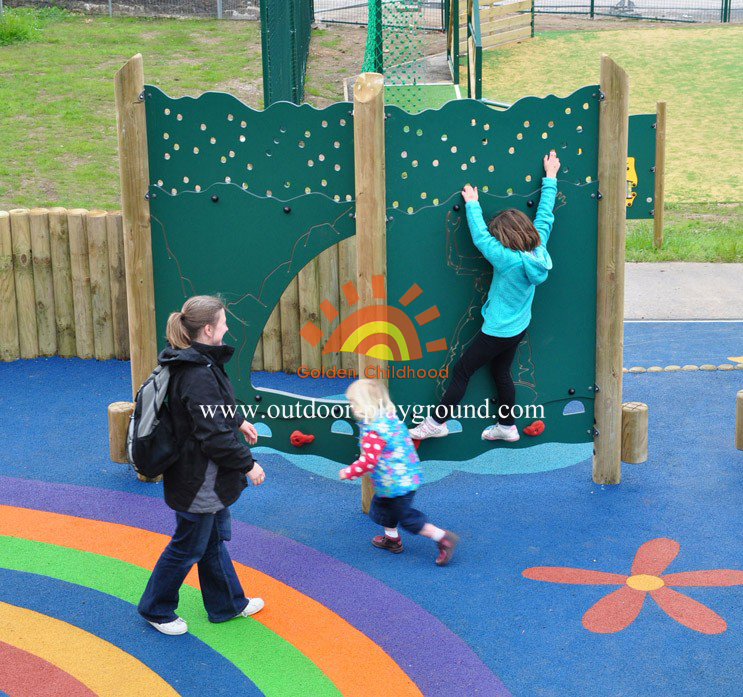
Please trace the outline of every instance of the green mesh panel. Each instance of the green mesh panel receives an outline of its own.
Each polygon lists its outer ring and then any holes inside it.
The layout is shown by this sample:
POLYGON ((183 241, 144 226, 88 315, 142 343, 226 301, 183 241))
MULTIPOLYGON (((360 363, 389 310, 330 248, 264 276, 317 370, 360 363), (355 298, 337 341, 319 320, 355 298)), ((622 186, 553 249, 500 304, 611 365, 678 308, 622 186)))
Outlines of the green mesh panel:
MULTIPOLYGON (((538 439, 523 438, 515 447, 548 442, 591 442, 595 339, 598 111, 597 88, 587 87, 566 98, 523 99, 502 113, 473 100, 453 101, 439 110, 410 115, 396 107, 387 107, 386 135, 388 227, 387 234, 387 302, 410 316, 424 350, 422 359, 391 365, 418 369, 451 367, 481 326, 480 306, 490 284, 488 266, 471 244, 459 191, 466 181, 479 186, 486 216, 510 205, 533 215, 538 202, 542 156, 553 146, 562 159, 555 227, 549 246, 556 269, 537 291, 530 331, 513 364, 519 405, 544 404, 547 429, 538 439), (407 307, 398 300, 414 282, 424 291, 407 307), (421 325, 414 317, 435 304, 441 316, 421 325), (563 407, 573 399, 582 401, 585 413, 563 416, 563 407), (426 343, 445 338, 446 350, 427 352, 426 343)), ((296 427, 317 437, 301 451, 343 462, 354 456, 357 447, 354 437, 330 431, 333 418, 311 422, 269 417, 269 407, 309 403, 309 399, 253 388, 250 379, 251 358, 266 321, 285 288, 303 266, 333 244, 353 235, 353 132, 348 103, 321 110, 280 102, 264 112, 254 111, 226 94, 208 93, 198 98, 170 99, 154 87, 146 87, 146 99, 157 328, 162 338, 167 315, 193 294, 219 292, 227 299, 231 342, 238 349, 229 369, 239 401, 260 405, 262 421, 272 429, 273 436, 261 443, 289 452, 289 435, 296 427)), ((430 459, 466 460, 494 446, 480 440, 483 421, 463 420, 463 432, 421 444, 421 456, 430 459)), ((391 379, 392 398, 401 405, 436 403, 444 386, 433 379, 391 379)), ((487 369, 473 378, 464 404, 480 405, 493 392, 487 369)))
POLYGON ((424 80, 423 63, 424 52, 422 28, 425 24, 423 0, 370 0, 366 50, 362 70, 366 72, 376 72, 384 74, 386 85, 406 86, 406 90, 400 93, 397 104, 408 111, 416 111, 422 101, 422 91, 421 84, 424 80))

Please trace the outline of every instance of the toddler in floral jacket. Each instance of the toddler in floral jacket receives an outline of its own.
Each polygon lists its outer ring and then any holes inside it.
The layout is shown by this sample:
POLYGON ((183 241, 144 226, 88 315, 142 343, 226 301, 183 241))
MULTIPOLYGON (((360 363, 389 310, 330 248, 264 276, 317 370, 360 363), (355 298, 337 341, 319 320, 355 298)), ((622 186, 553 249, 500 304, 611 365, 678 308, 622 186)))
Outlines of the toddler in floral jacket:
POLYGON ((397 416, 386 387, 377 380, 361 379, 351 384, 346 392, 355 418, 359 421, 361 455, 356 461, 339 472, 340 479, 352 479, 369 474, 374 485, 375 492, 368 516, 384 528, 384 534, 372 538, 372 545, 396 553, 404 551, 397 528, 398 524, 410 532, 432 538, 438 545, 437 565, 442 566, 450 561, 459 536, 430 524, 425 515, 412 507, 413 499, 422 479, 421 465, 407 429, 397 416))

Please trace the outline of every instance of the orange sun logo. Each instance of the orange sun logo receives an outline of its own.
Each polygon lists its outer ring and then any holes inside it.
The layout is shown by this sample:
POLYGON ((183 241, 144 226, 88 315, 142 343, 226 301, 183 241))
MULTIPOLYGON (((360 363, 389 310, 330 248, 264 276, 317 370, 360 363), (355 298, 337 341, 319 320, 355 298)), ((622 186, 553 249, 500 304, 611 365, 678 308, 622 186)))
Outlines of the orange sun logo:
MULTIPOLYGON (((341 351, 357 353, 384 360, 408 361, 422 358, 421 344, 414 324, 403 310, 386 304, 380 304, 359 308, 339 323, 326 342, 322 353, 341 351)), ((323 336, 322 330, 309 320, 300 331, 301 336, 314 348, 323 336)), ((437 306, 433 305, 415 316, 415 321, 421 326, 440 316, 437 306)), ((348 281, 342 288, 347 304, 351 307, 360 300, 353 281, 348 281)), ((385 299, 384 280, 382 275, 371 276, 373 295, 374 299, 385 299)), ((405 307, 423 292, 417 284, 413 284, 398 301, 405 307)), ((326 298, 319 307, 329 322, 335 319, 340 311, 326 298)), ((427 352, 446 350, 447 346, 445 337, 424 344, 427 352)))

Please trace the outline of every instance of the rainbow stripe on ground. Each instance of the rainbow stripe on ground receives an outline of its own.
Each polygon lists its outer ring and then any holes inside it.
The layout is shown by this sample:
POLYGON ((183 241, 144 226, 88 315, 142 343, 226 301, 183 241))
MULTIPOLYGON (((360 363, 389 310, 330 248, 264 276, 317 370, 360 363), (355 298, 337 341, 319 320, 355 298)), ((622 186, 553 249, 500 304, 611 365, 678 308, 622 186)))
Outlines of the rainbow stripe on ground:
POLYGON ((234 541, 231 546, 237 572, 248 594, 264 597, 267 608, 255 617, 212 626, 201 606, 198 576, 193 570, 182 589, 179 610, 189 620, 189 635, 168 638, 153 631, 136 613, 136 604, 149 575, 173 528, 172 512, 152 497, 95 488, 0 477, 0 689, 12 697, 59 695, 149 696, 202 695, 205 670, 211 685, 224 685, 224 694, 325 697, 331 695, 366 696, 394 694, 398 697, 461 694, 508 695, 508 691, 467 645, 438 620, 410 600, 362 572, 295 541, 234 520, 234 541), (443 650, 458 658, 441 674, 430 672, 430 656, 443 650))

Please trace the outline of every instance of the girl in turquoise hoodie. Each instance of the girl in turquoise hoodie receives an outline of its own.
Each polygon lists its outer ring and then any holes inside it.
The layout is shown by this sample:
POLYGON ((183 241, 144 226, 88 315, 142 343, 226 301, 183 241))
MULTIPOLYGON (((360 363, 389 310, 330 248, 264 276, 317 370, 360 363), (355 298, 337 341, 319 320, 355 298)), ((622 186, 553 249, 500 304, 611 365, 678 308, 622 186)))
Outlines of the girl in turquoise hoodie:
POLYGON ((554 220, 553 210, 557 187, 556 176, 561 166, 554 150, 544 157, 545 176, 542 181, 541 199, 533 222, 522 212, 512 209, 503 210, 486 226, 476 188, 466 185, 462 192, 466 205, 467 219, 474 244, 493 267, 493 277, 487 299, 481 310, 484 320, 481 330, 454 367, 451 381, 434 414, 409 431, 413 440, 448 436, 447 419, 452 418, 451 409, 462 401, 471 375, 488 363, 496 385, 499 403, 497 423, 486 428, 481 435, 484 440, 517 441, 520 437, 511 412, 515 403, 515 390, 511 372, 511 366, 517 349, 531 320, 531 308, 536 286, 546 280, 552 263, 546 247, 554 220))

